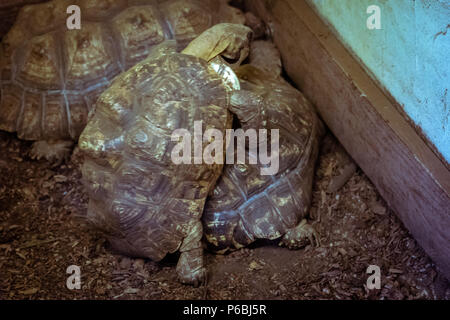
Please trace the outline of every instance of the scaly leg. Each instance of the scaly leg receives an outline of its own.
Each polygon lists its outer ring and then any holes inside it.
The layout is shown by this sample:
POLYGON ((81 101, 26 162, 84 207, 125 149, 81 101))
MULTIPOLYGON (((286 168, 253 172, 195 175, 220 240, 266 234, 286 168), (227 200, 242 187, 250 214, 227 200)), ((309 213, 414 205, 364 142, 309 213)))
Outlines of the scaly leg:
POLYGON ((311 225, 307 224, 307 220, 303 219, 297 227, 288 230, 285 235, 281 239, 279 245, 283 245, 290 249, 298 249, 304 247, 309 242, 313 245, 320 246, 320 242, 318 233, 315 230, 311 225))
POLYGON ((197 221, 192 227, 187 237, 183 241, 180 248, 181 254, 176 268, 180 281, 185 284, 191 284, 197 287, 206 281, 207 272, 204 265, 203 249, 201 240, 203 231, 201 222, 197 221))
POLYGON ((69 140, 50 140, 48 141, 44 140, 34 142, 30 151, 30 157, 37 160, 44 159, 58 165, 64 160, 69 159, 72 149, 74 142, 69 140))

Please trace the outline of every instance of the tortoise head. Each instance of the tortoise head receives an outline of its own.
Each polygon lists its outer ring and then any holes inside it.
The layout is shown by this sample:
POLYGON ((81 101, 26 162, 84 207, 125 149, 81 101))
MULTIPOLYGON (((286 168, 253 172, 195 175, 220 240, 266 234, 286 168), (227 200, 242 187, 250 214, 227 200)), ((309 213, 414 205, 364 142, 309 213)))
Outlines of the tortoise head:
POLYGON ((205 31, 190 43, 182 52, 182 53, 195 56, 203 59, 209 62, 218 57, 222 57, 228 65, 234 68, 240 65, 247 57, 249 53, 249 48, 252 35, 252 30, 244 25, 238 24, 222 23, 214 26, 205 31))
POLYGON ((251 84, 259 86, 264 86, 265 82, 270 79, 271 79, 276 77, 272 74, 268 73, 268 72, 250 64, 245 64, 236 69, 235 72, 239 79, 243 80, 251 84))

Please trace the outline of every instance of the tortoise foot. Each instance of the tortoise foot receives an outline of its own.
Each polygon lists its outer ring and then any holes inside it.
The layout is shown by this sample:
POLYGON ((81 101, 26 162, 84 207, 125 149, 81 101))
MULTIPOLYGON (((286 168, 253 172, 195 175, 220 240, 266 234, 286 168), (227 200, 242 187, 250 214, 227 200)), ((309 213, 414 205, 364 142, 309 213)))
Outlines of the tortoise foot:
POLYGON ((315 229, 311 225, 307 224, 307 220, 304 218, 298 226, 294 228, 287 231, 285 235, 281 239, 279 245, 283 245, 290 249, 299 249, 305 246, 309 243, 314 246, 320 246, 320 240, 319 235, 315 229))
POLYGON ((73 141, 64 140, 48 141, 43 140, 34 142, 30 151, 30 157, 36 160, 45 159, 55 165, 59 165, 64 160, 68 160, 72 150, 73 145, 73 141))
POLYGON ((188 251, 182 252, 181 254, 176 268, 180 282, 184 284, 188 284, 197 287, 202 284, 206 282, 207 276, 207 272, 204 266, 203 251, 202 247, 188 251))

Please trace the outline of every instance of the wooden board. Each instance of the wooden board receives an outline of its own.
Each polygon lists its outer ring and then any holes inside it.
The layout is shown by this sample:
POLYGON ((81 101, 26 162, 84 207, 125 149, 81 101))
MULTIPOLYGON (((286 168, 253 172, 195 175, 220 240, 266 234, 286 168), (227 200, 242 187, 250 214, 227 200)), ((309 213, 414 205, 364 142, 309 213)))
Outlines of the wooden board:
POLYGON ((325 23, 318 16, 305 0, 246 0, 246 7, 257 14, 271 26, 274 40, 281 52, 284 66, 288 75, 316 106, 323 120, 378 189, 381 195, 400 218, 426 252, 436 263, 442 272, 450 279, 450 173, 447 164, 437 156, 404 116, 396 102, 369 75, 358 61, 344 46, 325 23))

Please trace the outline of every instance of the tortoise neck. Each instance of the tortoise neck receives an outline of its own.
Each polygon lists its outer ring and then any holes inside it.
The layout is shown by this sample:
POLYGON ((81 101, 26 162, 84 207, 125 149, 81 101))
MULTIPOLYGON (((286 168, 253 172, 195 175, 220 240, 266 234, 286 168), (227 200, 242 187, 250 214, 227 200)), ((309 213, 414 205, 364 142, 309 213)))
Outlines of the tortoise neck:
POLYGON ((226 64, 220 57, 216 57, 209 62, 210 67, 219 75, 222 80, 224 84, 230 91, 239 90, 240 90, 240 83, 239 79, 231 67, 226 64))

